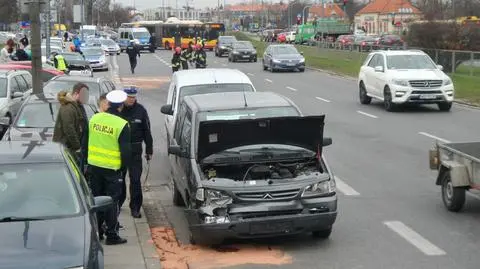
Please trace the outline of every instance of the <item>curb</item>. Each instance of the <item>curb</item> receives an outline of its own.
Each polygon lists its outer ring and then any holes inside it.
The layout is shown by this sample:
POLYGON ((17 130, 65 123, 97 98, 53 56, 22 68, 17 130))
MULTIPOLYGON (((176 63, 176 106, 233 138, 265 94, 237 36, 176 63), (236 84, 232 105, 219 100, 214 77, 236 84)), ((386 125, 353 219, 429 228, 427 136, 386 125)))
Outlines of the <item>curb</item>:
POLYGON ((134 223, 138 241, 138 243, 140 246, 145 265, 145 269, 157 269, 161 268, 160 259, 155 246, 152 240, 151 233, 146 214, 142 205, 140 212, 142 215, 142 219, 134 219, 134 223))

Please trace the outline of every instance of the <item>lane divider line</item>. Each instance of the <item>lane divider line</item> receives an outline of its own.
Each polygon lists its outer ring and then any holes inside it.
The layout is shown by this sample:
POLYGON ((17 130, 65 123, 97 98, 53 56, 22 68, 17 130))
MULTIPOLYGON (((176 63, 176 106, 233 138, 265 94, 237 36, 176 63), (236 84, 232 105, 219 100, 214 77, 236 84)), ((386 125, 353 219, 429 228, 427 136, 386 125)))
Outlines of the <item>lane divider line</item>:
POLYGON ((440 141, 444 143, 451 143, 451 141, 444 139, 428 133, 426 132, 418 132, 418 134, 440 141))
POLYGON ((342 193, 347 196, 358 196, 361 194, 355 190, 350 186, 342 180, 336 176, 335 177, 336 188, 342 193))
POLYGON ((431 256, 439 256, 446 255, 446 252, 435 245, 403 223, 399 221, 384 221, 383 223, 389 228, 403 238, 422 252, 426 255, 431 256))
POLYGON ((374 115, 368 113, 358 110, 357 109, 357 113, 361 114, 368 117, 377 119, 378 117, 374 115))
POLYGON ((286 88, 292 91, 296 91, 295 92, 299 90, 296 89, 288 86, 286 88))
POLYGON ((251 73, 247 73, 247 75, 254 76, 255 76, 255 75, 251 73))
POLYGON ((332 101, 319 97, 314 97, 317 99, 324 102, 330 103, 332 101))
POLYGON ((272 83, 273 83, 273 81, 269 79, 265 79, 265 81, 272 83))

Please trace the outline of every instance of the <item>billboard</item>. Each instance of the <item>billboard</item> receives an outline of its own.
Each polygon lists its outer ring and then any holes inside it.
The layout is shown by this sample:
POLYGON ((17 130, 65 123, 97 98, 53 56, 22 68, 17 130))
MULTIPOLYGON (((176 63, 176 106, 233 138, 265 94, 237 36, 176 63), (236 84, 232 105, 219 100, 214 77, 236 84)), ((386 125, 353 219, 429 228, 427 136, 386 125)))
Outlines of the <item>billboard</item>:
POLYGON ((74 5, 73 8, 73 22, 76 23, 82 23, 82 17, 81 19, 82 11, 82 6, 80 5, 74 5))

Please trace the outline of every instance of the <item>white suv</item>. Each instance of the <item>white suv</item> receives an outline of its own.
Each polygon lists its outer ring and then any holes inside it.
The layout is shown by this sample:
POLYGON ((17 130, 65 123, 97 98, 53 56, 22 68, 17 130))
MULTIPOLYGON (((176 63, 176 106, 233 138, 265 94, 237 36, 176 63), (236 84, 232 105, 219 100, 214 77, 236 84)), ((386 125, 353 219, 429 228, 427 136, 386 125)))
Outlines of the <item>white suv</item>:
POLYGON ((437 104, 441 111, 450 111, 454 97, 454 87, 451 79, 442 71, 443 67, 435 64, 433 60, 423 51, 415 50, 405 50, 397 51, 389 50, 387 51, 377 51, 370 53, 361 68, 359 74, 358 82, 359 88, 359 96, 361 104, 370 104, 372 98, 383 100, 386 111, 394 111, 399 105, 408 103, 419 104, 437 104))

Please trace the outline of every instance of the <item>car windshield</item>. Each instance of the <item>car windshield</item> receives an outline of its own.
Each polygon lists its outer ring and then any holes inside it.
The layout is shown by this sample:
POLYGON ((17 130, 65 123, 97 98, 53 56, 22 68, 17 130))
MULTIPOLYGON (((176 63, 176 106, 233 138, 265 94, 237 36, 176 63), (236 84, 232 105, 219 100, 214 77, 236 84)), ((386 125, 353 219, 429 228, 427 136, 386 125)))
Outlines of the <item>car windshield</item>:
POLYGON ((103 45, 110 46, 115 46, 116 44, 113 40, 105 39, 103 40, 101 40, 101 42, 103 45))
POLYGON ((253 49, 253 45, 249 42, 236 42, 238 43, 234 43, 234 47, 236 48, 243 49, 253 49))
POLYGON ((236 38, 235 37, 225 36, 224 37, 220 37, 220 40, 219 41, 223 43, 231 43, 236 41, 236 38))
POLYGON ((429 56, 425 55, 392 55, 387 57, 387 68, 390 69, 435 69, 437 68, 429 56))
POLYGON ((11 217, 12 219, 17 218, 56 218, 76 215, 81 212, 78 196, 72 181, 72 177, 67 168, 63 163, 47 164, 49 163, 35 164, 14 164, 0 165, 0 219, 11 217))
POLYGON ((76 83, 81 82, 85 84, 89 87, 89 92, 90 96, 100 97, 100 91, 99 84, 98 84, 94 82, 74 81, 50 80, 47 84, 44 85, 44 92, 47 93, 56 95, 59 92, 63 90, 70 91, 71 91, 73 87, 76 83))
POLYGON ((83 29, 82 31, 85 37, 86 36, 90 36, 95 35, 95 33, 96 31, 92 29, 83 29))
POLYGON ((215 84, 197 85, 187 86, 181 87, 180 92, 180 101, 183 97, 198 94, 217 93, 224 92, 243 92, 241 91, 253 92, 254 88, 249 84, 243 83, 239 83, 233 84, 215 84))
POLYGON ((86 49, 82 49, 83 54, 86 56, 99 56, 103 55, 103 51, 101 49, 97 48, 84 48, 86 49))
POLYGON ((150 33, 148 31, 146 32, 133 32, 133 37, 136 38, 148 38, 150 37, 150 33))
MULTIPOLYGON (((20 112, 16 119, 15 126, 19 128, 54 128, 55 122, 60 104, 57 102, 44 102, 42 103, 33 103, 25 105, 20 112)), ((84 105, 85 110, 89 119, 94 113, 94 112, 88 105, 84 105)))
POLYGON ((275 46, 277 47, 273 47, 273 54, 277 55, 292 54, 299 54, 295 47, 291 46, 275 46))
POLYGON ((76 53, 70 53, 72 54, 68 53, 70 54, 63 54, 64 57, 66 61, 79 61, 84 60, 82 56, 80 54, 76 53))
POLYGON ((298 116, 301 114, 293 107, 266 107, 264 108, 254 108, 234 110, 228 110, 208 111, 199 113, 199 121, 227 120, 249 119, 256 118, 282 117, 293 116, 298 116))
POLYGON ((0 98, 5 98, 7 95, 7 79, 5 78, 0 78, 0 98))

